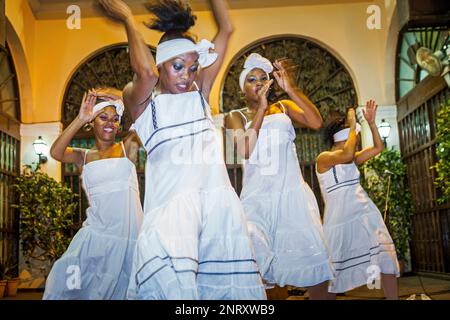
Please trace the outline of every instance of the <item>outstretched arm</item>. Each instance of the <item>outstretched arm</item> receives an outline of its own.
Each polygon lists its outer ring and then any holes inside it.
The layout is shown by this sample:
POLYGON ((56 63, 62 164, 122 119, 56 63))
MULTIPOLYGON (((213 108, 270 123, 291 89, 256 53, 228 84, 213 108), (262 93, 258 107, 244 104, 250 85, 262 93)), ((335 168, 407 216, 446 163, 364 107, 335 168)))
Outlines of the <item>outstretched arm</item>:
POLYGON ((228 6, 226 0, 210 0, 211 7, 218 27, 218 32, 214 38, 213 42, 215 46, 215 50, 218 54, 218 57, 214 64, 201 71, 199 78, 199 83, 203 94, 208 101, 209 95, 213 84, 221 67, 222 66, 228 45, 229 39, 233 31, 233 26, 229 17, 228 10, 228 6))
POLYGON ((150 50, 144 41, 142 36, 138 30, 130 8, 121 0, 99 0, 107 15, 111 18, 118 21, 124 25, 127 33, 131 67, 134 73, 133 80, 125 86, 123 93, 124 104, 129 110, 133 122, 140 116, 147 106, 147 102, 158 80, 158 73, 156 65, 150 50))
POLYGON ((92 113, 97 97, 94 91, 89 90, 88 94, 84 94, 79 114, 72 122, 62 133, 51 146, 50 153, 54 159, 64 163, 75 163, 80 169, 83 165, 84 157, 84 151, 80 149, 69 147, 71 141, 76 133, 87 123, 93 120, 96 115, 92 113))
POLYGON ((366 103, 366 110, 363 109, 363 114, 369 125, 373 138, 374 146, 364 149, 356 153, 355 158, 355 164, 359 165, 375 157, 384 150, 384 145, 375 122, 377 107, 375 101, 371 100, 366 103))
POLYGON ((279 86, 288 94, 292 101, 287 100, 281 101, 287 108, 287 115, 295 122, 315 130, 319 130, 323 124, 323 120, 319 111, 315 105, 311 101, 294 83, 293 79, 289 74, 285 65, 278 60, 273 65, 278 69, 273 74, 279 86))
POLYGON ((317 170, 319 173, 323 173, 327 171, 337 164, 344 164, 349 162, 353 160, 355 156, 356 144, 357 140, 355 127, 356 128, 355 110, 352 108, 348 110, 347 118, 350 128, 349 137, 344 146, 343 150, 330 151, 324 152, 319 155, 317 159, 317 170))

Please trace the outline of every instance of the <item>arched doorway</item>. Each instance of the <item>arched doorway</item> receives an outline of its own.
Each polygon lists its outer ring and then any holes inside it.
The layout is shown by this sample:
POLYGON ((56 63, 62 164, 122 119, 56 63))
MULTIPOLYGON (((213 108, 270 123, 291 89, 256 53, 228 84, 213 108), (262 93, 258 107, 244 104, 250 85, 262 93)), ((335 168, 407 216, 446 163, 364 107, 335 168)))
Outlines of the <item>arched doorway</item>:
MULTIPOLYGON (((221 108, 223 112, 227 112, 245 107, 243 95, 237 94, 241 92, 238 79, 246 58, 252 52, 258 53, 272 61, 278 58, 286 57, 291 59, 296 67, 294 76, 297 84, 304 92, 318 107, 324 119, 335 113, 344 114, 347 106, 357 106, 358 101, 355 87, 351 75, 342 62, 337 59, 331 52, 312 40, 298 36, 286 35, 259 40, 240 51, 233 59, 229 66, 222 84, 221 99, 221 108)), ((297 137, 295 142, 303 176, 312 188, 322 208, 322 199, 317 179, 315 173, 315 160, 318 154, 328 147, 323 141, 321 133, 302 128, 296 128, 297 137)), ((230 178, 238 194, 242 187, 241 182, 242 178, 241 167, 237 158, 234 163, 227 165, 230 178)), ((280 99, 288 97, 281 92, 277 92, 280 99)))
MULTIPOLYGON (((122 90, 126 84, 132 80, 133 74, 130 64, 128 49, 127 44, 118 44, 98 50, 88 57, 76 68, 67 85, 65 91, 62 106, 62 119, 63 127, 66 128, 78 114, 83 95, 88 90, 95 87, 106 86, 122 90)), ((85 213, 88 203, 80 183, 79 173, 76 166, 72 164, 63 164, 62 169, 62 180, 69 185, 75 193, 79 195, 78 215, 75 222, 78 229, 82 223, 86 218, 85 213)), ((72 141, 71 146, 82 148, 92 148, 94 141, 94 136, 92 132, 80 130, 76 135, 72 141)), ((139 153, 138 161, 136 165, 140 187, 141 199, 144 195, 144 171, 146 159, 146 154, 143 148, 139 153)), ((122 131, 118 134, 117 139, 122 139, 127 133, 132 123, 127 112, 122 118, 122 131)), ((155 48, 149 47, 153 54, 155 54, 155 48)))
POLYGON ((11 205, 15 202, 15 195, 13 187, 15 177, 20 173, 20 117, 19 94, 16 71, 10 50, 8 46, 4 47, 0 45, 0 262, 4 263, 8 261, 11 263, 17 262, 19 246, 18 213, 11 205))

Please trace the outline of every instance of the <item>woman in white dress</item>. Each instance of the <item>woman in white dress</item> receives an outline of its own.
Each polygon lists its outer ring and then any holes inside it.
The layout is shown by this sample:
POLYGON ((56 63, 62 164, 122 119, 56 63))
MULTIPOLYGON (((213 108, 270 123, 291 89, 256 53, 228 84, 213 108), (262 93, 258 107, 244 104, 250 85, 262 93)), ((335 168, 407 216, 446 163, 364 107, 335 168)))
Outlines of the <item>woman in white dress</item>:
POLYGON ((292 100, 281 100, 269 106, 267 99, 267 93, 273 81, 268 78, 273 69, 272 63, 258 54, 252 53, 246 60, 240 79, 240 86, 245 95, 248 107, 242 110, 231 112, 227 119, 227 128, 236 130, 237 149, 245 159, 243 166, 243 186, 241 197, 259 268, 268 287, 275 284, 281 287, 288 285, 308 288, 310 299, 327 299, 328 281, 334 277, 327 249, 324 242, 319 209, 316 199, 311 189, 303 179, 297 156, 294 140, 296 136, 292 122, 317 130, 322 126, 322 118, 317 108, 294 84, 286 69, 287 65, 279 61, 274 62, 276 69, 274 76, 278 84, 289 96, 292 100))
POLYGON ((187 32, 195 20, 189 7, 179 1, 166 1, 150 6, 150 11, 157 17, 148 27, 164 32, 157 48, 156 63, 138 32, 130 10, 122 0, 101 0, 102 4, 108 14, 122 22, 127 30, 132 68, 135 73, 133 80, 124 90, 124 101, 134 121, 134 126, 147 152, 146 175, 146 190, 144 206, 145 217, 136 248, 133 276, 128 293, 129 299, 266 299, 265 292, 248 237, 242 205, 229 180, 208 102, 209 93, 222 63, 232 29, 224 0, 211 0, 211 6, 219 28, 213 44, 206 40, 196 43, 187 32))
POLYGON ((366 284, 375 285, 375 281, 380 281, 387 299, 398 299, 397 280, 399 273, 399 267, 394 244, 383 220, 380 212, 360 184, 360 173, 357 166, 371 159, 380 153, 384 147, 375 122, 376 111, 377 107, 374 101, 368 101, 363 114, 370 127, 375 146, 356 152, 357 135, 361 128, 356 122, 354 109, 348 109, 347 119, 337 118, 330 121, 326 127, 326 133, 332 145, 332 149, 319 155, 317 159, 317 174, 325 204, 324 221, 324 232, 330 251, 337 278, 330 285, 329 291, 333 294, 345 292, 366 284))
POLYGON ((116 143, 115 139, 123 112, 123 103, 119 96, 111 97, 111 90, 91 91, 83 97, 79 114, 52 145, 51 156, 58 161, 75 164, 81 173, 82 185, 85 191, 90 205, 86 212, 87 218, 72 240, 66 252, 54 264, 46 282, 44 299, 83 299, 125 299, 130 277, 134 250, 143 215, 140 201, 137 176, 134 163, 139 147, 139 142, 135 134, 128 135, 123 142, 116 143), (95 137, 95 145, 93 149, 88 150, 69 147, 72 137, 87 124, 91 124, 95 137))

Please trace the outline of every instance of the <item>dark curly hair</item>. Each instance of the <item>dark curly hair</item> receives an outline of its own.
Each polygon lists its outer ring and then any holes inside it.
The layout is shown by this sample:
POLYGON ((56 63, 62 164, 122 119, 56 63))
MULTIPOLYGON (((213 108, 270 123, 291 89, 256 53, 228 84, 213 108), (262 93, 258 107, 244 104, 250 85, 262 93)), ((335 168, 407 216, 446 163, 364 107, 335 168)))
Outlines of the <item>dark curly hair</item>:
POLYGON ((334 134, 335 134, 341 130, 345 129, 347 127, 345 123, 347 118, 343 117, 333 117, 325 122, 323 133, 324 139, 331 147, 334 143, 334 137, 333 139, 334 134))
POLYGON ((155 18, 145 24, 149 29, 160 31, 164 33, 159 42, 160 43, 171 40, 182 38, 190 40, 195 43, 195 37, 187 31, 194 25, 197 18, 193 13, 189 5, 184 3, 180 0, 159 0, 146 6, 149 11, 155 15, 155 18))

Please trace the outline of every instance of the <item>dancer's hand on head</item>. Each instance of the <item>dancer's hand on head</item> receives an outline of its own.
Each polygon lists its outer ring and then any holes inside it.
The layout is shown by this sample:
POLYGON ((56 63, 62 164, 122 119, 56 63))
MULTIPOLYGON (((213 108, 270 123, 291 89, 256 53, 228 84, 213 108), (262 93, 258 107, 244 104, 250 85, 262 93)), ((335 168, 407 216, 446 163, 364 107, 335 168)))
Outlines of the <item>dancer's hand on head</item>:
POLYGON ((295 88, 295 84, 293 79, 292 78, 289 70, 296 67, 291 65, 291 60, 289 59, 277 59, 273 64, 277 70, 272 73, 277 81, 277 82, 281 89, 282 89, 286 92, 288 92, 294 88, 295 88))
POLYGON ((354 130, 356 127, 356 120, 355 109, 353 108, 349 108, 347 111, 347 122, 350 128, 354 130))
POLYGON ((370 125, 371 124, 375 124, 376 114, 378 106, 377 106, 375 101, 373 100, 369 100, 366 104, 366 109, 364 110, 365 109, 362 110, 364 117, 370 125))
POLYGON ((259 107, 263 109, 263 110, 267 110, 268 104, 268 95, 270 87, 273 83, 274 80, 272 78, 271 80, 266 82, 263 87, 259 90, 258 95, 259 107))
POLYGON ((109 17, 110 17, 121 22, 126 22, 127 20, 128 19, 133 17, 131 9, 129 7, 124 1, 120 0, 101 0, 97 1, 99 2, 101 6, 109 17))
POLYGON ((96 95, 94 91, 90 90, 89 89, 88 93, 85 93, 81 104, 79 113, 78 117, 83 123, 87 123, 93 120, 98 113, 96 114, 93 113, 93 109, 96 103, 97 96, 96 95))

